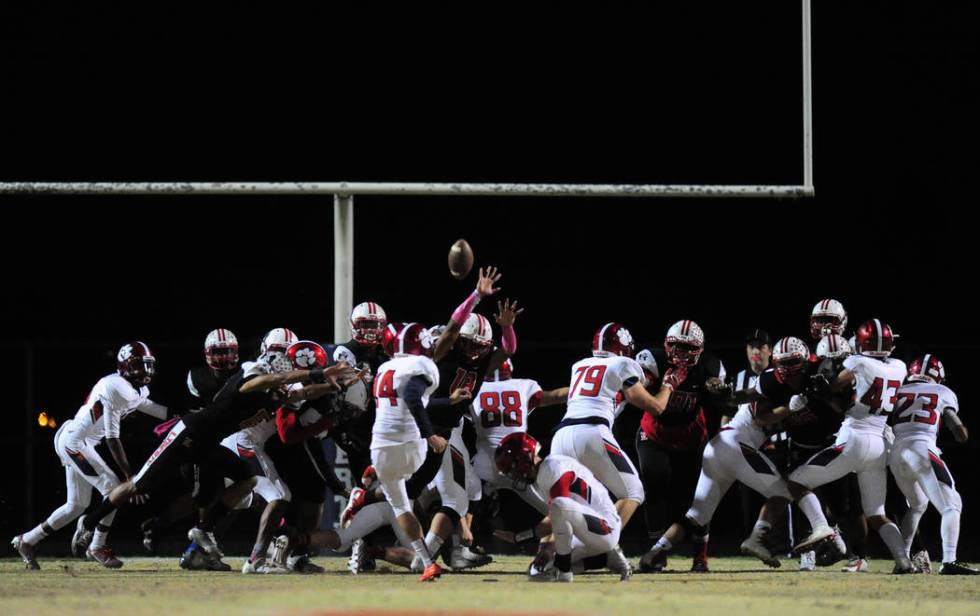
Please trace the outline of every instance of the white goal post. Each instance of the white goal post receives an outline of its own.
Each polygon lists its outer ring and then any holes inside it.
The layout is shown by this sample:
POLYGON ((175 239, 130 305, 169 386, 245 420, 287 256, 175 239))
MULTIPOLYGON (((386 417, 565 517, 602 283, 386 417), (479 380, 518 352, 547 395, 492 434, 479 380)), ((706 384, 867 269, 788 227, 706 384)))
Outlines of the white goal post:
POLYGON ((703 185, 496 183, 403 183, 381 182, 0 182, 0 194, 51 195, 334 195, 334 341, 342 340, 348 333, 348 317, 353 305, 353 207, 355 195, 493 196, 671 198, 777 198, 796 199, 813 196, 811 14, 811 0, 802 0, 802 74, 803 182, 799 185, 703 185))

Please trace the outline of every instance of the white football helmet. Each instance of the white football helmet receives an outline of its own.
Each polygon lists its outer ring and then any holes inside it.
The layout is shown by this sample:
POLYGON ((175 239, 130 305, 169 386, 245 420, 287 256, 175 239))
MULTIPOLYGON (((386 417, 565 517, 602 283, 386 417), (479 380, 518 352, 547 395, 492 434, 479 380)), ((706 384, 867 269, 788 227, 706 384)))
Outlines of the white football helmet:
POLYGON ((259 348, 260 355, 272 351, 276 351, 281 353, 285 353, 289 346, 298 340, 296 334, 287 328, 276 328, 271 330, 264 336, 259 348))
POLYGON ((692 366, 696 365, 703 350, 704 344, 704 333, 700 326, 691 320, 682 320, 673 324, 668 330, 665 340, 664 347, 669 360, 674 365, 692 366))
POLYGON ((810 324, 810 332, 814 340, 818 340, 822 337, 831 334, 843 335, 847 322, 847 314, 840 301, 833 299, 824 299, 817 303, 811 311, 810 324))
POLYGON ((821 338, 816 349, 816 355, 822 359, 830 358, 834 359, 846 357, 853 354, 853 350, 849 343, 842 336, 835 334, 830 334, 821 338))
POLYGON ((382 343, 384 331, 387 324, 387 319, 385 311, 379 304, 372 302, 363 302, 354 307, 350 316, 350 322, 353 340, 363 344, 373 345, 382 343))
POLYGON ((476 361, 491 349, 493 340, 493 333, 491 325, 488 319, 482 315, 471 313, 460 329, 460 341, 463 352, 471 361, 476 361))
POLYGON ((207 335, 205 342, 205 354, 207 366, 215 370, 232 370, 237 368, 239 363, 239 348, 236 336, 230 330, 218 328, 212 331, 207 335))
POLYGON ((777 341, 773 348, 771 359, 777 373, 782 378, 795 373, 802 372, 805 367, 810 355, 809 349, 803 341, 795 337, 786 337, 777 341))

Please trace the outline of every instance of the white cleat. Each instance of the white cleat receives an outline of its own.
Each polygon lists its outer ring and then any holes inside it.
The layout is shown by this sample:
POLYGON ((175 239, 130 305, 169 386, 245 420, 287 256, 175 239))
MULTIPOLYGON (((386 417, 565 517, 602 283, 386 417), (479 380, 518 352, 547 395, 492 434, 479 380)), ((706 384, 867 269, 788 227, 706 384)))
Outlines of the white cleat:
POLYGON ((528 570, 528 580, 532 582, 553 582, 557 581, 558 575, 558 571, 551 561, 543 569, 539 569, 532 563, 528 570))
POLYGON ((769 567, 775 568, 779 568, 781 565, 780 561, 772 554, 768 547, 764 544, 762 536, 754 532, 743 542, 740 547, 742 554, 756 557, 769 567))
POLYGON ((856 558, 849 561, 848 564, 841 569, 842 572, 855 573, 861 573, 870 571, 869 563, 863 558, 856 558))
POLYGON ((811 550, 800 555, 799 568, 800 571, 814 571, 816 568, 816 555, 815 551, 811 550))
POLYGON ((919 569, 922 574, 931 574, 932 572, 931 560, 927 550, 922 550, 914 554, 911 559, 913 564, 919 569))
POLYGON ((454 570, 463 570, 481 567, 485 566, 493 562, 492 557, 488 555, 479 553, 472 550, 467 546, 458 545, 453 548, 450 559, 450 567, 454 570))
POLYGON ((793 553, 797 555, 810 551, 813 547, 822 542, 831 538, 835 535, 835 530, 826 524, 812 530, 811 534, 800 543, 793 548, 793 553))
POLYGON ((615 573, 620 574, 620 581, 627 581, 633 576, 633 569, 628 559, 626 558, 619 545, 607 553, 607 568, 615 573))
MULTIPOLYGON (((366 553, 365 546, 363 539, 356 539, 351 547, 351 555, 348 561, 347 566, 352 575, 359 575, 361 568, 363 555, 366 553)), ((421 559, 417 556, 414 558, 421 564, 421 559)), ((411 569, 415 570, 414 561, 411 569)))
POLYGON ((290 573, 289 569, 275 562, 264 557, 262 557, 254 561, 246 559, 241 570, 243 574, 285 574, 290 573))
POLYGON ((206 532, 197 527, 188 530, 187 537, 191 542, 196 542, 198 546, 211 556, 219 559, 224 556, 217 544, 213 532, 206 532))
POLYGON ((11 544, 14 549, 20 554, 25 564, 26 570, 41 570, 36 558, 36 551, 35 546, 24 541, 22 535, 18 535, 12 539, 11 544))
POLYGON ((71 541, 70 547, 72 555, 80 558, 85 556, 91 541, 93 533, 83 527, 84 516, 80 516, 77 521, 76 528, 71 541))

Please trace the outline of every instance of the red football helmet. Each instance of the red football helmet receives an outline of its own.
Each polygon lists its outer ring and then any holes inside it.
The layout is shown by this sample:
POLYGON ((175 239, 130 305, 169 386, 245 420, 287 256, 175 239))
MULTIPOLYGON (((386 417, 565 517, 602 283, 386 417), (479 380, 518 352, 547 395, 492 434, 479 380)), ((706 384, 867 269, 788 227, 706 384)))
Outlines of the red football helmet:
POLYGON ((381 306, 374 302, 363 302, 354 307, 350 316, 350 322, 353 340, 366 345, 376 345, 382 343, 387 321, 386 313, 381 306))
POLYGON ((909 365, 907 381, 912 382, 932 382, 938 384, 945 383, 945 373, 944 366, 937 357, 931 354, 927 354, 913 360, 909 365))
POLYGON ((592 351, 594 356, 608 356, 617 355, 631 357, 634 355, 634 343, 631 335, 624 325, 614 322, 610 322, 601 327, 594 336, 592 346, 592 351))
POLYGON ((528 485, 535 480, 537 472, 535 464, 535 460, 539 447, 538 441, 525 432, 514 432, 503 438, 495 451, 495 463, 499 471, 512 479, 518 484, 528 485))
POLYGON ((496 369, 490 377, 485 378, 486 381, 502 381, 512 379, 513 363, 512 359, 509 358, 504 360, 500 367, 496 369))
POLYGON ((397 322, 393 323, 388 323, 382 336, 382 348, 385 354, 389 357, 393 357, 395 350, 395 343, 398 335, 405 324, 397 322))
POLYGON ((147 345, 140 341, 133 341, 121 347, 117 355, 117 369, 119 374, 136 385, 148 385, 155 373, 155 358, 147 345))
POLYGON ((890 326, 876 318, 865 322, 857 330, 855 335, 857 351, 861 354, 873 357, 884 358, 890 355, 894 347, 894 335, 890 326))
POLYGON ((303 340, 294 343, 287 348, 286 355, 294 368, 298 370, 303 369, 324 368, 327 364, 327 355, 322 346, 315 342, 307 340, 303 340))
POLYGON ((401 354, 420 355, 432 355, 431 338, 428 331, 424 325, 417 323, 409 323, 400 329, 394 341, 393 348, 393 356, 401 354))

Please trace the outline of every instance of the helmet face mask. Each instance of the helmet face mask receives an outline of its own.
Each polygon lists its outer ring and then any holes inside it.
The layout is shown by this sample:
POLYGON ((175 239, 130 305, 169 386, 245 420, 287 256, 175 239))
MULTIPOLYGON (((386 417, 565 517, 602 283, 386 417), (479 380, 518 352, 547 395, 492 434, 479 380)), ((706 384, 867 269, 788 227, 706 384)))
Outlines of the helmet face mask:
POLYGON ((470 363, 478 363, 491 349, 491 344, 480 342, 460 336, 457 343, 462 354, 470 363))
POLYGON ((385 311, 376 302, 363 302, 354 307, 351 313, 350 320, 353 339, 358 343, 371 346, 383 344, 386 327, 388 323, 385 311))
POLYGON ((669 328, 664 341, 664 349, 670 363, 676 366, 692 367, 697 364, 704 348, 704 332, 698 324, 690 320, 681 320, 676 322, 669 328))
POLYGON ((812 308, 810 319, 810 332, 813 339, 818 340, 830 334, 843 335, 847 322, 847 314, 842 304, 834 299, 823 299, 812 308))
POLYGON ((772 362, 776 373, 780 380, 795 382, 804 375, 810 353, 808 348, 802 340, 793 337, 779 339, 773 347, 772 362))
POLYGON ((155 359, 147 345, 138 341, 124 345, 117 354, 117 369, 118 373, 137 387, 149 385, 155 374, 155 359))
POLYGON ((209 333, 205 341, 205 357, 207 365, 214 371, 218 373, 228 373, 238 368, 239 362, 239 348, 237 339, 231 331, 224 329, 216 329, 209 333))
POLYGON ((690 367, 696 365, 703 350, 703 348, 695 345, 678 341, 673 343, 669 337, 665 343, 665 351, 671 364, 679 366, 685 366, 690 367))

